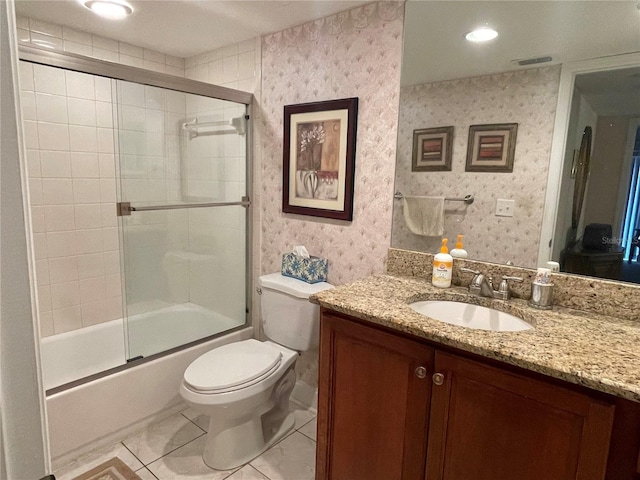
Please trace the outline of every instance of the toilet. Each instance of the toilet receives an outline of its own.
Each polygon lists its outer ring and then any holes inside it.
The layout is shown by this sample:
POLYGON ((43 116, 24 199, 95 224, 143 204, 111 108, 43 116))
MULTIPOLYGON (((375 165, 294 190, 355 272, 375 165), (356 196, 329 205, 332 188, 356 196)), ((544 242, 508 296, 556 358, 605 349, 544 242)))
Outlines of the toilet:
POLYGON ((334 287, 326 282, 311 284, 275 273, 259 277, 259 292, 261 296, 261 318, 265 335, 269 340, 263 342, 251 339, 221 346, 202 355, 190 364, 185 371, 180 389, 181 396, 195 410, 210 417, 209 427, 203 455, 204 462, 211 468, 225 470, 237 467, 250 461, 284 436, 294 427, 294 417, 289 411, 289 398, 296 381, 294 367, 299 352, 317 348, 319 339, 319 307, 307 301, 310 295, 334 287))

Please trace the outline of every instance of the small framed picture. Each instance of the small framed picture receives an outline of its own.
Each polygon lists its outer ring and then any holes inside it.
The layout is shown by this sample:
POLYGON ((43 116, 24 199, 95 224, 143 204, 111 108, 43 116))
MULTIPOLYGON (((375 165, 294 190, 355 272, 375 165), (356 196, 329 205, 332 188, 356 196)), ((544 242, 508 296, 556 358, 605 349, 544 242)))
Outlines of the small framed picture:
POLYGON ((353 203, 358 97, 294 105, 284 106, 283 206, 282 212, 351 221, 353 216, 353 203))
POLYGON ((517 130, 518 123, 511 123, 509 124, 497 124, 473 125, 469 127, 469 133, 468 146, 465 171, 473 172, 512 172, 515 154, 517 130))
POLYGON ((451 171, 452 157, 453 126, 434 128, 424 129, 416 129, 413 133, 413 144, 412 167, 412 172, 445 171, 451 171))

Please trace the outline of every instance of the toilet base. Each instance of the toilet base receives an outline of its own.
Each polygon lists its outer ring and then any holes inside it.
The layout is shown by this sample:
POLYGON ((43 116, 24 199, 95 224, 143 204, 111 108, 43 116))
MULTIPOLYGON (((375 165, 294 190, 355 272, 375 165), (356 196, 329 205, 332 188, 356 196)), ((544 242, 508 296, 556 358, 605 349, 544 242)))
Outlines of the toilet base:
POLYGON ((262 441, 262 423, 259 417, 236 427, 232 431, 228 430, 217 435, 208 437, 202 457, 206 465, 215 470, 229 470, 243 465, 254 459, 285 436, 294 428, 295 419, 291 413, 286 417, 277 431, 267 442, 262 441))
POLYGON ((233 426, 221 421, 220 417, 211 417, 203 457, 204 463, 215 470, 227 470, 238 467, 247 463, 258 456, 275 443, 281 439, 294 428, 295 420, 293 414, 289 412, 289 398, 295 382, 295 373, 292 365, 274 387, 269 401, 263 404, 268 410, 255 409, 243 418, 233 420, 233 426))

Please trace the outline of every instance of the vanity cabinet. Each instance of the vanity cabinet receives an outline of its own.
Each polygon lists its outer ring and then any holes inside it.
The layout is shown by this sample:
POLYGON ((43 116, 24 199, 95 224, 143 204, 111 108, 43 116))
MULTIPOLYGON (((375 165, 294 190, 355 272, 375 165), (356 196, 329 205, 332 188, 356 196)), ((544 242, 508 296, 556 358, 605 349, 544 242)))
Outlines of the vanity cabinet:
POLYGON ((607 474, 612 431, 630 427, 623 422, 614 429, 615 402, 605 396, 515 369, 450 351, 422 340, 323 309, 321 325, 316 479, 328 480, 570 480, 636 479, 635 474, 623 477, 618 472, 636 467, 638 435, 624 439, 636 457, 625 459, 616 455, 616 477, 607 474))

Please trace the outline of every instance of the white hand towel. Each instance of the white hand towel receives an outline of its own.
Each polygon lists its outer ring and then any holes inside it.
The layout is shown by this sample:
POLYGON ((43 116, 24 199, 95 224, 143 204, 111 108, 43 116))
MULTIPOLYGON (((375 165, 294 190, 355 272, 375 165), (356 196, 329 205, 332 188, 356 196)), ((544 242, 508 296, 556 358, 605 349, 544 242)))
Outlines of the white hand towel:
POLYGON ((424 236, 441 236, 444 232, 444 197, 408 196, 403 196, 403 212, 406 225, 413 234, 424 236))

